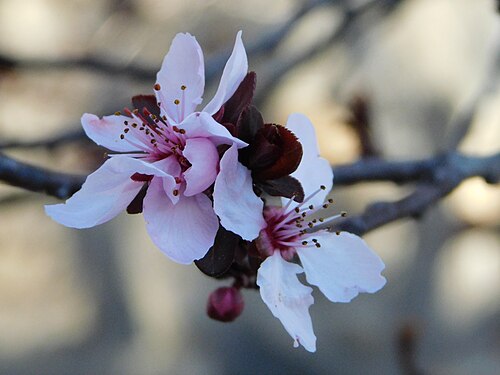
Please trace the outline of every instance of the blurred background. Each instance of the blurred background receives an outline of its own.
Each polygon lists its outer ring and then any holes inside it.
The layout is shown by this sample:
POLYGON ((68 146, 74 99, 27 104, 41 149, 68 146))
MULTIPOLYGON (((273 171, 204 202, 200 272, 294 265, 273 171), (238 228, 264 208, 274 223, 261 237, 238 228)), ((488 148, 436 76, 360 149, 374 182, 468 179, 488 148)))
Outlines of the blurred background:
MULTIPOLYGON (((245 291, 246 311, 232 324, 211 321, 204 313, 209 292, 228 283, 203 276, 195 267, 173 264, 149 241, 141 215, 123 215, 99 227, 80 231, 62 227, 44 215, 43 205, 58 202, 53 198, 0 184, 0 374, 410 374, 404 362, 409 350, 421 374, 500 374, 500 189, 477 178, 466 181, 446 199, 417 220, 405 219, 367 234, 365 238, 386 263, 387 286, 376 295, 361 295, 349 304, 331 304, 316 290, 311 312, 319 344, 316 355, 292 347, 292 340, 254 291, 245 291)), ((46 147, 8 147, 4 151, 15 158, 60 171, 88 174, 103 161, 104 152, 81 138, 79 119, 82 113, 109 114, 128 106, 131 95, 152 93, 155 74, 177 31, 195 34, 204 51, 210 87, 204 98, 210 98, 240 28, 249 54, 250 69, 258 72, 257 101, 268 121, 284 124, 290 112, 304 112, 316 125, 322 154, 334 164, 354 162, 364 151, 352 123, 349 102, 360 96, 368 103, 373 144, 378 154, 393 160, 423 159, 458 145, 461 152, 485 156, 500 150, 499 17, 494 0, 345 0, 341 1, 119 0, 0 0, 0 143, 46 139, 67 133, 69 140, 46 147), (462 128, 453 120, 469 110, 472 118, 462 128)), ((371 183, 333 189, 337 209, 356 214, 374 200, 396 200, 411 191, 411 186, 397 186, 391 183, 371 183)))

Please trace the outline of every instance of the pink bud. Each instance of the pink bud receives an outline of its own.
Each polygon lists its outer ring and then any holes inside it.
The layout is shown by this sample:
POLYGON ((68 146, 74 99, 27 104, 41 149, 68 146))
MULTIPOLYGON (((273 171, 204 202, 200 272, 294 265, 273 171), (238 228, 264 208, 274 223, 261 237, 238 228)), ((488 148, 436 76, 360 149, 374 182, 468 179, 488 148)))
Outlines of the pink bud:
POLYGON ((242 313, 244 306, 244 301, 240 290, 234 287, 221 287, 210 294, 207 305, 207 315, 213 319, 224 322, 229 322, 234 320, 242 313))

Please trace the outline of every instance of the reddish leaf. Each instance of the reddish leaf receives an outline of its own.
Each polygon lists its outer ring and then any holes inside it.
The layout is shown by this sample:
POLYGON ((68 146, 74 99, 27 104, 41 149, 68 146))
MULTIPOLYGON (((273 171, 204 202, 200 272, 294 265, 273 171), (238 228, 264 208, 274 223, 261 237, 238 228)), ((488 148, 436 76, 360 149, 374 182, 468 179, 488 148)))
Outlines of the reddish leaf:
POLYGON ((126 210, 128 214, 137 214, 142 213, 143 209, 143 201, 145 197, 148 188, 148 184, 144 184, 140 191, 139 192, 129 205, 128 205, 126 210))
POLYGON ((250 105, 243 111, 238 119, 236 126, 237 130, 237 134, 238 138, 250 144, 254 138, 259 130, 264 127, 264 123, 263 118, 261 114, 254 105, 250 105))
POLYGON ((212 277, 218 277, 223 275, 230 268, 235 256, 236 249, 239 243, 240 237, 233 233, 226 230, 221 226, 220 226, 215 239, 214 244, 203 258, 194 262, 197 267, 205 274, 212 277))
POLYGON ((296 170, 302 158, 302 147, 296 136, 290 131, 281 125, 269 124, 265 124, 264 128, 259 133, 262 131, 264 138, 279 149, 279 156, 267 166, 263 166, 260 170, 254 170, 254 177, 260 180, 274 180, 288 175, 296 170))
POLYGON ((300 182, 296 179, 290 176, 285 176, 280 178, 272 180, 267 180, 259 184, 260 188, 270 195, 275 196, 279 196, 288 198, 292 198, 297 202, 301 203, 304 199, 304 192, 300 182))
POLYGON ((236 124, 241 113, 252 101, 256 85, 256 76, 255 72, 249 72, 245 77, 235 92, 232 96, 224 105, 224 111, 221 123, 231 123, 236 124))
POLYGON ((132 97, 132 103, 134 108, 138 110, 142 113, 144 108, 154 115, 160 117, 161 115, 159 106, 158 106, 156 97, 153 95, 139 95, 132 97))

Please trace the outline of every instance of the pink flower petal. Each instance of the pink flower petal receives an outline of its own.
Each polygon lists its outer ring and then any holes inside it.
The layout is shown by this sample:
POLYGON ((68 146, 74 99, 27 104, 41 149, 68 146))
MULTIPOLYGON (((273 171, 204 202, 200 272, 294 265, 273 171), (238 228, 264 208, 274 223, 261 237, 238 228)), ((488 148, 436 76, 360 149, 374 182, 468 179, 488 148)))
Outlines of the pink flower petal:
POLYGON ((118 115, 104 116, 102 119, 95 115, 86 113, 81 118, 82 126, 87 136, 97 144, 113 151, 122 152, 131 152, 138 151, 138 148, 130 144, 127 140, 133 138, 132 132, 127 135, 127 139, 121 139, 120 135, 124 133, 125 126, 123 122, 132 120, 129 117, 118 115))
POLYGON ((226 64, 216 93, 214 97, 206 106, 203 111, 207 112, 211 115, 215 114, 221 107, 234 93, 248 72, 248 64, 246 52, 241 37, 242 32, 240 30, 237 34, 234 47, 231 55, 226 64))
MULTIPOLYGON (((323 184, 327 189, 321 191, 311 199, 308 203, 317 206, 321 206, 332 187, 333 183, 333 173, 329 162, 319 156, 319 151, 314 126, 307 117, 301 114, 296 113, 290 115, 287 122, 287 128, 291 130, 298 138, 303 148, 303 156, 298 168, 290 175, 299 180, 303 188, 306 197, 315 191, 323 184)), ((297 204, 292 203, 292 207, 297 204)), ((284 201, 288 202, 288 198, 284 201)))
POLYGON ((181 167, 178 162, 176 157, 172 155, 164 159, 152 163, 153 165, 163 171, 168 175, 161 178, 164 190, 167 195, 170 199, 173 204, 177 203, 180 197, 180 188, 179 184, 175 181, 175 177, 181 177, 181 167), (177 193, 173 192, 177 189, 177 193))
POLYGON ((233 136, 231 134, 225 127, 214 120, 212 116, 204 112, 195 113, 188 117, 179 127, 184 129, 190 138, 198 137, 199 138, 208 138, 217 146, 223 144, 230 145, 237 144, 238 148, 242 148, 248 146, 248 144, 233 136))
POLYGON ((156 93, 163 114, 167 116, 172 123, 180 123, 186 117, 193 112, 201 102, 204 89, 204 66, 203 53, 197 41, 192 35, 179 33, 175 37, 167 54, 164 59, 160 70, 157 75, 157 83, 161 87, 156 93), (175 104, 178 99, 179 104, 175 104))
POLYGON ((239 235, 244 239, 249 241, 254 239, 258 236, 260 231, 266 225, 263 217, 263 201, 254 194, 252 182, 251 172, 238 161, 238 151, 236 145, 232 145, 224 154, 220 162, 220 171, 217 177, 213 194, 214 200, 214 209, 219 217, 223 227, 239 235))
POLYGON ((183 195, 192 196, 202 192, 208 188, 215 180, 218 170, 219 156, 216 146, 209 140, 205 138, 191 138, 186 140, 185 148, 183 154, 191 164, 191 166, 188 170, 184 172, 184 176, 186 183, 186 188, 183 195))
POLYGON ((280 253, 277 251, 262 263, 258 271, 257 278, 257 284, 260 288, 260 295, 274 316, 280 320, 286 330, 294 340, 294 347, 298 347, 300 343, 308 352, 316 352, 316 337, 313 331, 312 323, 308 308, 313 304, 314 300, 311 294, 312 289, 300 283, 296 275, 303 272, 302 268, 296 264, 291 263, 286 261, 282 258, 280 253))
POLYGON ((175 206, 166 196, 160 179, 153 179, 148 189, 143 205, 143 210, 148 232, 153 242, 169 257, 176 262, 183 264, 189 264, 205 255, 213 244, 218 227, 218 221, 209 198, 205 194, 200 194, 190 197, 181 197, 175 206))
POLYGON ((46 213, 56 221, 66 226, 76 228, 88 228, 108 221, 124 210, 137 194, 144 183, 134 181, 129 177, 135 173, 163 175, 164 173, 156 168, 139 160, 121 156, 117 156, 107 160, 98 170, 88 176, 81 189, 63 204, 45 206, 46 213))
POLYGON ((308 283, 318 286, 325 296, 333 302, 349 302, 361 292, 373 293, 379 290, 385 285, 386 281, 381 273, 385 266, 381 259, 373 252, 361 238, 350 233, 342 232, 339 235, 324 231, 311 235, 321 244, 321 248, 298 248, 297 252, 305 271, 308 283))

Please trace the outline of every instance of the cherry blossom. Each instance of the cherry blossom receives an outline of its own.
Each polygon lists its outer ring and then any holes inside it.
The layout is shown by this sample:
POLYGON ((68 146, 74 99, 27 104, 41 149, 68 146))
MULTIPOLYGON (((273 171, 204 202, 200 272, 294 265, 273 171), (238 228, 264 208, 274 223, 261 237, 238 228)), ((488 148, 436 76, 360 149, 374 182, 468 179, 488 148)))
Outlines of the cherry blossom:
POLYGON ((247 240, 254 240, 263 224, 262 211, 263 203, 253 192, 250 171, 238 162, 238 149, 248 145, 232 135, 212 117, 235 92, 247 73, 248 63, 240 31, 237 35, 233 51, 226 64, 215 97, 200 111, 195 111, 202 100, 205 82, 203 53, 196 39, 189 34, 177 34, 157 76, 154 95, 133 97, 135 109, 100 118, 92 114, 82 115, 82 125, 88 137, 98 144, 115 152, 98 170, 90 174, 80 190, 63 204, 46 206, 46 213, 60 223, 69 227, 86 228, 106 222, 125 210, 138 194, 147 189, 141 202, 148 233, 155 244, 168 256, 176 262, 187 264, 204 256, 212 245, 219 226, 219 217, 223 226, 247 240), (226 145, 230 148, 220 157, 219 145, 226 145), (214 182, 213 203, 209 196, 214 182))
POLYGON ((284 201, 282 206, 266 206, 264 210, 265 225, 261 231, 256 243, 259 252, 267 258, 263 261, 258 271, 257 280, 262 298, 274 316, 278 318, 293 339, 295 348, 301 345, 307 350, 313 353, 316 349, 316 340, 308 308, 313 304, 312 288, 301 283, 296 275, 305 272, 307 282, 311 285, 317 286, 331 302, 349 302, 361 292, 373 293, 381 289, 387 280, 380 274, 384 267, 383 262, 360 237, 344 232, 337 234, 323 230, 317 231, 312 230, 317 223, 337 219, 345 214, 336 215, 327 219, 318 216, 332 201, 324 202, 332 186, 333 174, 327 160, 320 158, 313 126, 305 116, 293 113, 288 120, 287 127, 295 133, 303 147, 303 157, 299 166, 292 175, 302 184, 306 197, 301 204, 289 199, 284 201), (297 254, 301 265, 293 262, 297 254))

